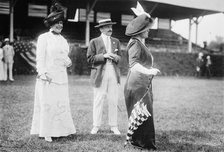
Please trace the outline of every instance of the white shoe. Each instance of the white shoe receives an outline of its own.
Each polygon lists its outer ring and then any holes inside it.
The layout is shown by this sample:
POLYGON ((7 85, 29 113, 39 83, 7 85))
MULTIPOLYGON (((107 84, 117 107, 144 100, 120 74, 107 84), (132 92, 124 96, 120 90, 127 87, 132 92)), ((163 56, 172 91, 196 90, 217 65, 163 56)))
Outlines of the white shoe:
POLYGON ((111 131, 116 135, 120 135, 121 134, 117 127, 111 127, 111 131))
POLYGON ((50 137, 45 137, 45 141, 50 142, 52 142, 52 138, 50 137))
POLYGON ((91 134, 97 134, 97 133, 99 130, 99 128, 97 127, 93 127, 92 131, 91 129, 91 134))
POLYGON ((11 79, 9 80, 13 82, 14 80, 15 79, 11 79))

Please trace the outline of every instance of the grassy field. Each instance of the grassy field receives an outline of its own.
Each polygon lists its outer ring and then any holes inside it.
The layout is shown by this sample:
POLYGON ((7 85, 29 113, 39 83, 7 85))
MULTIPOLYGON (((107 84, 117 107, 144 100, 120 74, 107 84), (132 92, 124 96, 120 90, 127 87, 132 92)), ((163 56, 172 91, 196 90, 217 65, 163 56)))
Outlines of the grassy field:
MULTIPOLYGON (((123 85, 126 77, 123 77, 121 86, 118 118, 119 124, 119 128, 123 135, 117 136, 113 135, 109 132, 109 128, 107 124, 107 104, 105 104, 104 117, 104 124, 99 134, 93 136, 89 133, 92 127, 92 88, 89 82, 89 77, 69 76, 69 89, 71 106, 73 119, 77 130, 77 134, 69 136, 65 138, 54 138, 52 143, 48 143, 43 139, 29 134, 31 124, 33 109, 34 90, 35 80, 35 76, 15 76, 15 83, 1 83, 0 86, 0 140, 0 151, 3 152, 87 152, 99 152, 103 151, 108 152, 133 152, 138 150, 132 149, 124 149, 123 145, 125 141, 125 135, 127 127, 127 117, 123 94, 123 85)), ((156 143, 158 151, 181 152, 219 152, 224 151, 224 81, 220 79, 198 79, 191 77, 156 77, 153 82, 154 102, 154 116, 156 132, 156 143)))

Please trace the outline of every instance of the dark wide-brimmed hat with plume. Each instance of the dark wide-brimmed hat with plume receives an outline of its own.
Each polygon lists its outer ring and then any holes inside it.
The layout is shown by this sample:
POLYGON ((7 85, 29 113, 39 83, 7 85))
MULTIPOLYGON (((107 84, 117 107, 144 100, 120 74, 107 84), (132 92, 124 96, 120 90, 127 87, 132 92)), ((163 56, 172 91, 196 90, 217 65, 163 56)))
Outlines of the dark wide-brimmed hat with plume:
POLYGON ((153 18, 151 18, 151 17, 148 13, 147 14, 139 3, 137 3, 137 7, 135 8, 130 8, 134 11, 133 12, 138 16, 134 19, 127 25, 125 35, 130 36, 138 35, 139 34, 149 29, 153 26, 154 22, 153 18))
POLYGON ((65 16, 64 7, 59 4, 60 3, 55 3, 55 4, 51 6, 50 12, 51 12, 44 20, 44 24, 48 27, 49 27, 60 21, 64 21, 65 20, 65 16))

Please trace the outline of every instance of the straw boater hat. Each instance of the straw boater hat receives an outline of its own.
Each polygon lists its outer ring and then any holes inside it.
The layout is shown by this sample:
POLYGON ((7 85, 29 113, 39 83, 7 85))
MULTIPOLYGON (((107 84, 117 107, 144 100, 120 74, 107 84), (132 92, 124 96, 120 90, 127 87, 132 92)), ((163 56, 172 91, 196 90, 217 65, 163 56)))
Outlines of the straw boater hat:
POLYGON ((126 28, 126 30, 125 35, 130 36, 138 35, 139 34, 149 29, 153 26, 154 20, 150 17, 145 14, 142 14, 131 21, 126 28))
POLYGON ((5 38, 4 41, 5 42, 9 42, 9 38, 5 38))
POLYGON ((60 21, 64 21, 65 19, 64 11, 62 6, 61 6, 57 3, 52 6, 51 7, 51 13, 44 19, 44 23, 47 27, 51 26, 60 21))
POLYGON ((102 20, 101 20, 97 23, 100 23, 94 27, 97 28, 99 28, 106 25, 112 25, 116 24, 116 22, 112 22, 111 19, 104 19, 102 20))

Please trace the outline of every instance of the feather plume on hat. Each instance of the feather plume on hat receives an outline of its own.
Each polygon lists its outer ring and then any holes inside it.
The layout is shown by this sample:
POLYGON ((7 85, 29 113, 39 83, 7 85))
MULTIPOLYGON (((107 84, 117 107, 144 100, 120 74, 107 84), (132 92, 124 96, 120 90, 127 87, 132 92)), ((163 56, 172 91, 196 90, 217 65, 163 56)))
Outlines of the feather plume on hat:
POLYGON ((44 24, 48 27, 53 25, 59 21, 64 21, 66 17, 65 12, 65 6, 64 8, 61 4, 60 6, 60 3, 56 3, 52 5, 50 9, 50 13, 51 12, 44 20, 44 24))
POLYGON ((138 16, 139 16, 143 14, 147 15, 150 19, 152 17, 146 12, 145 12, 143 8, 139 2, 137 2, 137 4, 136 8, 134 8, 132 7, 131 9, 137 17, 138 16))

